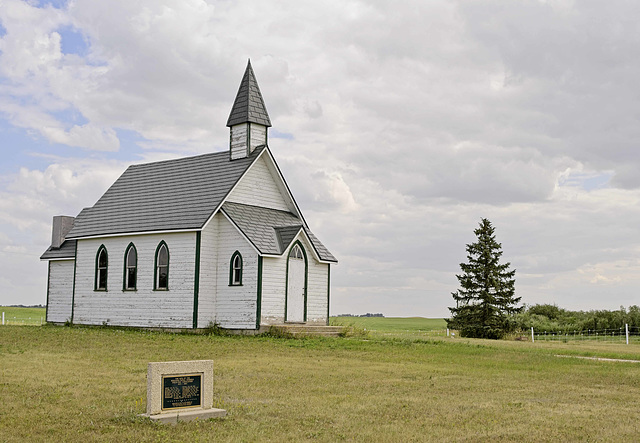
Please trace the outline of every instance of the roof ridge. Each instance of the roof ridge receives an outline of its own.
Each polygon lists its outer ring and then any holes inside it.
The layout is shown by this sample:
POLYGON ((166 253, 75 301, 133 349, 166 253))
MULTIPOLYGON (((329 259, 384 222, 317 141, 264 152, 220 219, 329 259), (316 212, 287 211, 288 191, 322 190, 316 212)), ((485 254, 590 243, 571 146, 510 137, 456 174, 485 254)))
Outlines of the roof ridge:
POLYGON ((228 150, 223 150, 225 151, 220 151, 198 154, 188 156, 169 159, 160 160, 148 162, 131 164, 129 167, 138 167, 142 166, 153 165, 178 161, 184 161, 198 158, 207 156, 224 155, 228 156, 228 150))

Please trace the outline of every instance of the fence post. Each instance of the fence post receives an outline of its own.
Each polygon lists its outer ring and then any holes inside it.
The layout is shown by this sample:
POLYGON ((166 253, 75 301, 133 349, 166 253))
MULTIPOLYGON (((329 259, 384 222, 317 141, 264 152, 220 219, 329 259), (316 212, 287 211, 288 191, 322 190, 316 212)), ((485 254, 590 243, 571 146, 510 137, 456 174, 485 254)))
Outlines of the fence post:
POLYGON ((629 343, 629 333, 628 324, 625 324, 625 328, 626 342, 627 346, 629 343))
POLYGON ((534 336, 534 329, 535 328, 531 327, 531 332, 532 344, 535 341, 534 336))
POLYGON ((447 333, 447 337, 449 337, 450 336, 450 332, 448 327, 446 331, 447 333))
POLYGON ((5 312, 2 312, 2 325, 5 325, 5 312))

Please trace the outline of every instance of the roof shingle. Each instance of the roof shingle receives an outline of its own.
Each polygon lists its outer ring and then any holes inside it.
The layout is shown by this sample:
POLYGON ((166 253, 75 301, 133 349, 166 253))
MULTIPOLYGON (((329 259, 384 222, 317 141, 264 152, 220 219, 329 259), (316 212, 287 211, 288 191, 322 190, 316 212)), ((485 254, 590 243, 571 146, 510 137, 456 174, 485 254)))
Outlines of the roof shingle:
POLYGON ((225 202, 221 208, 262 254, 280 255, 285 252, 299 231, 303 228, 319 258, 324 261, 337 262, 337 260, 304 224, 298 217, 289 212, 273 209, 230 202, 225 202))
POLYGON ((76 248, 76 240, 65 240, 59 248, 54 248, 50 246, 43 254, 40 258, 42 260, 47 260, 66 259, 75 258, 76 248))
POLYGON ((93 207, 83 210, 74 221, 74 226, 66 237, 67 239, 114 234, 191 229, 200 229, 213 213, 236 183, 265 147, 258 148, 248 157, 231 161, 227 151, 153 163, 130 166, 96 203, 93 207))
POLYGON ((228 127, 235 125, 249 122, 271 127, 271 123, 260 90, 249 60, 227 123, 228 127))

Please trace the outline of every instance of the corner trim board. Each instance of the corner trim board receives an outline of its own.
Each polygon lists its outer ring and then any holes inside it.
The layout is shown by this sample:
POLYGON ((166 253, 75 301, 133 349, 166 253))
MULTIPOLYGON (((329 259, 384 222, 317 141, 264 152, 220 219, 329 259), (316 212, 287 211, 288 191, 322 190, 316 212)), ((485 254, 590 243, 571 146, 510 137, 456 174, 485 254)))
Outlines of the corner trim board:
POLYGON ((327 263, 327 318, 326 322, 327 326, 329 325, 330 313, 330 275, 331 265, 327 263))
POLYGON ((48 311, 49 303, 50 285, 51 265, 51 261, 49 261, 48 264, 47 285, 46 303, 45 314, 45 322, 48 322, 48 311))
POLYGON ((247 156, 251 154, 252 150, 251 149, 251 122, 247 122, 246 139, 246 154, 247 156))
POLYGON ((74 267, 73 284, 72 295, 71 310, 71 314, 70 323, 73 324, 74 318, 75 296, 76 280, 77 258, 78 242, 76 242, 75 250, 75 254, 76 260, 74 260, 74 267))
POLYGON ((256 319, 256 330, 260 330, 261 318, 261 310, 262 288, 262 283, 263 261, 263 257, 258 255, 258 265, 257 288, 257 296, 256 319))
POLYGON ((199 288, 200 266, 200 260, 201 238, 201 233, 199 230, 196 234, 196 243, 195 260, 194 295, 193 318, 193 329, 197 329, 198 317, 199 288))

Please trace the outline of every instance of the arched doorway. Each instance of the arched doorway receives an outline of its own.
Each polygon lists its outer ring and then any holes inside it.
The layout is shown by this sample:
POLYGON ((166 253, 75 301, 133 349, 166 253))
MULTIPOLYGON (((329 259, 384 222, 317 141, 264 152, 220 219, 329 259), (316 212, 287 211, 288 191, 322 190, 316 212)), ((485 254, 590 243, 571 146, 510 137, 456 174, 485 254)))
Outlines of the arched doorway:
POLYGON ((307 269, 307 263, 306 254, 300 243, 296 242, 289 252, 287 264, 287 283, 286 306, 285 321, 292 322, 302 322, 306 321, 306 291, 307 269))

